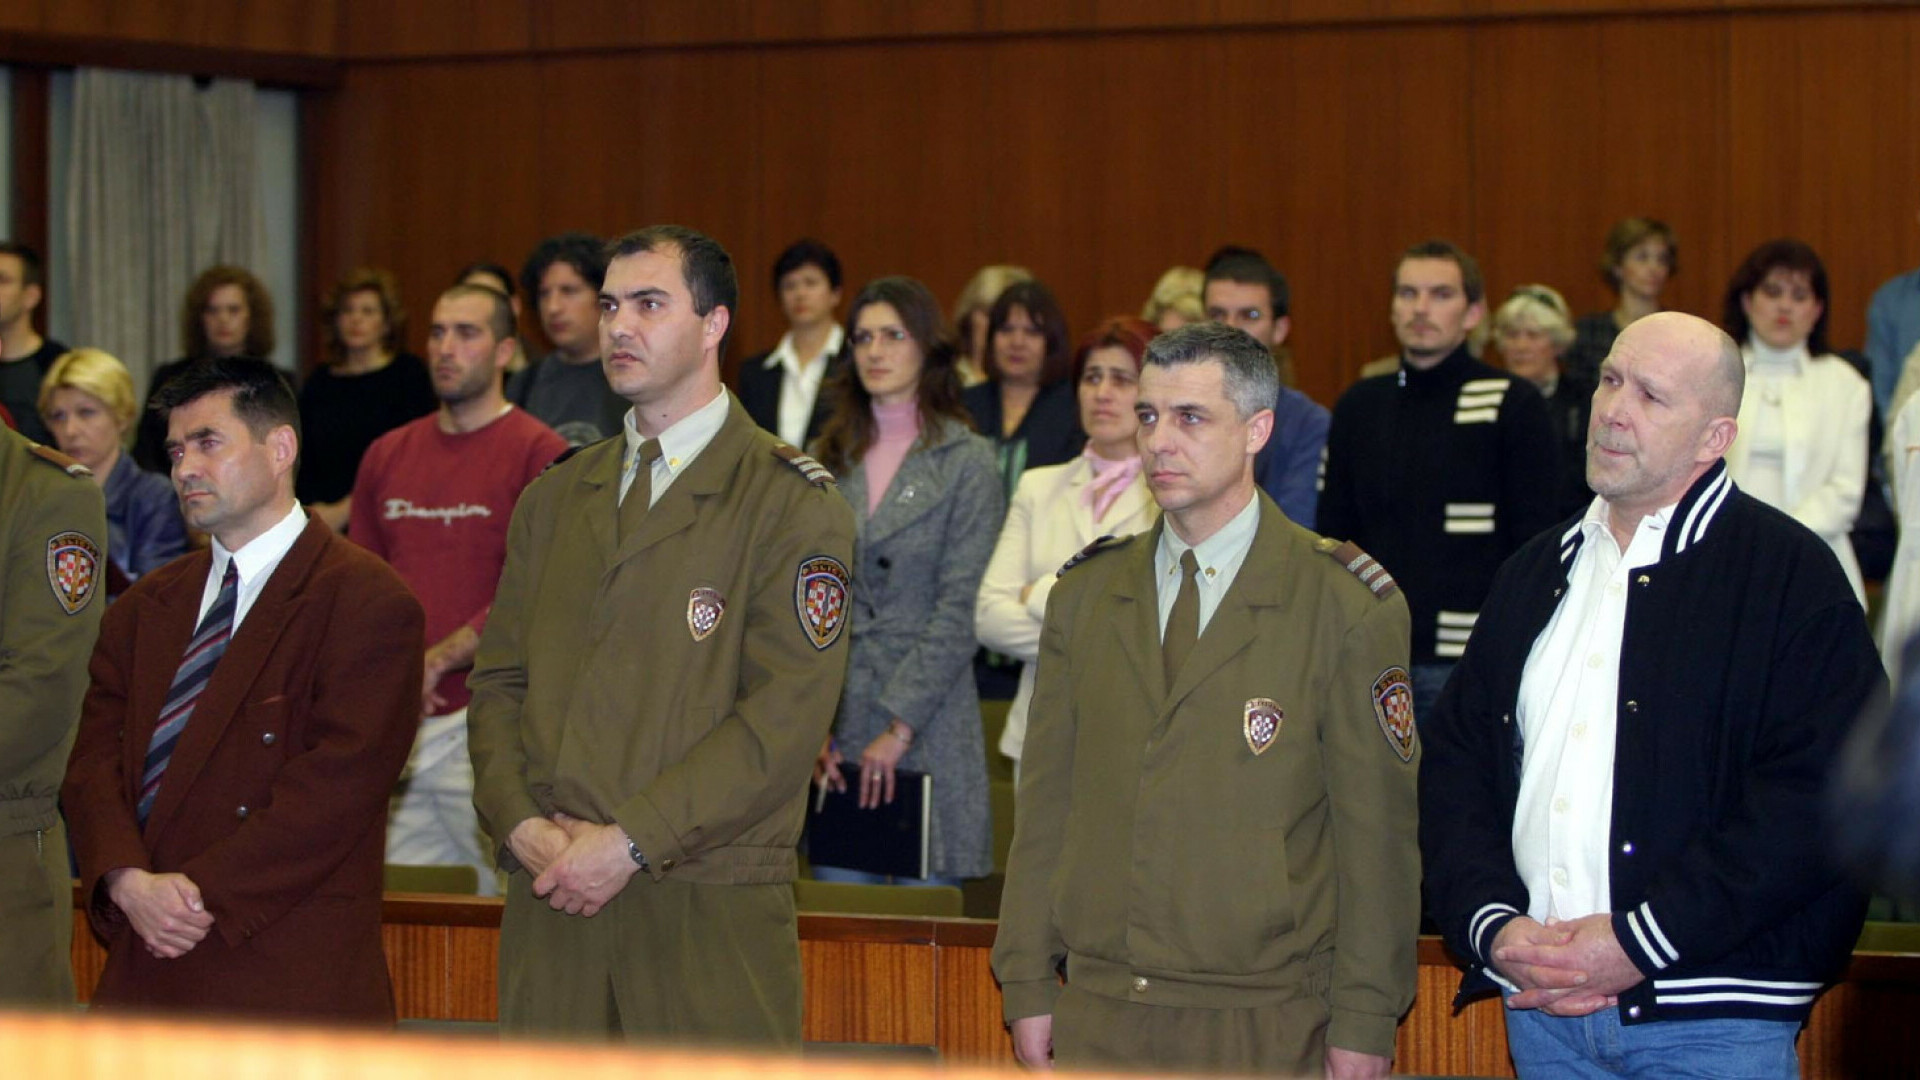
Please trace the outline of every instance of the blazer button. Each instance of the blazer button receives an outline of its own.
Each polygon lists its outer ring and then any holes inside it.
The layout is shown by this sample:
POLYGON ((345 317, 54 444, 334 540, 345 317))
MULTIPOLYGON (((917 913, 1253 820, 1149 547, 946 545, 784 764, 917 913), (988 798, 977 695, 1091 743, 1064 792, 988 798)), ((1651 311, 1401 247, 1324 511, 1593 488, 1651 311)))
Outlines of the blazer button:
POLYGON ((235 814, 237 818, 242 820, 246 819, 251 815, 248 806, 242 805, 236 808, 235 814))
POLYGON ((277 740, 276 734, 271 732, 263 733, 261 741, 263 745, 270 746, 274 745, 277 740))
POLYGON ((1626 702, 1626 708, 1629 713, 1638 713, 1638 707, 1637 700, 1630 700, 1626 702))
POLYGON ((1133 990, 1138 993, 1145 993, 1149 988, 1150 984, 1147 978, 1138 976, 1133 979, 1132 986, 1133 990))
POLYGON ((891 561, 889 557, 881 556, 876 561, 876 565, 881 569, 890 569, 891 565, 891 561))

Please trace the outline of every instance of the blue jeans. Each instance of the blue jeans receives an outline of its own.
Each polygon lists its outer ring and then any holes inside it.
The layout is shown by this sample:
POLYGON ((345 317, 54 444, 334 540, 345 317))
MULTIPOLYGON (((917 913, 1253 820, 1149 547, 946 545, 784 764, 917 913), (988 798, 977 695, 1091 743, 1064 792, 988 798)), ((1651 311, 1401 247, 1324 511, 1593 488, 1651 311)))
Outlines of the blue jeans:
POLYGON ((1606 1008, 1584 1018, 1555 1017, 1536 1010, 1507 1010, 1506 1021, 1510 1052, 1520 1077, 1617 1078, 1720 1078, 1734 1080, 1798 1080, 1800 1073, 1795 1044, 1799 1023, 1743 1019, 1674 1020, 1623 1027, 1617 1008, 1606 1008))
POLYGON ((810 868, 812 878, 817 881, 856 884, 896 885, 910 887, 962 886, 962 878, 932 875, 926 878, 893 877, 837 867, 815 865, 810 868))

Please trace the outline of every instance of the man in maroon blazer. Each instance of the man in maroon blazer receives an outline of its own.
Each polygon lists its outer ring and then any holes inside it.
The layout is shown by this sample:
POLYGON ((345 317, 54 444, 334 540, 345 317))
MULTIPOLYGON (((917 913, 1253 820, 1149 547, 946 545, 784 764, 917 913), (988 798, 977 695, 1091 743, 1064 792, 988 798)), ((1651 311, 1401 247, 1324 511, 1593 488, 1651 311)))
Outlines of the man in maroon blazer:
POLYGON ((212 546, 145 575, 107 612, 91 663, 89 688, 62 795, 81 871, 84 908, 109 953, 94 999, 96 1007, 169 1009, 391 1024, 393 1003, 380 932, 385 810, 416 729, 423 665, 423 613, 387 564, 308 517, 292 496, 300 426, 294 397, 276 371, 259 360, 198 361, 155 395, 168 420, 167 448, 186 520, 212 536, 212 546))

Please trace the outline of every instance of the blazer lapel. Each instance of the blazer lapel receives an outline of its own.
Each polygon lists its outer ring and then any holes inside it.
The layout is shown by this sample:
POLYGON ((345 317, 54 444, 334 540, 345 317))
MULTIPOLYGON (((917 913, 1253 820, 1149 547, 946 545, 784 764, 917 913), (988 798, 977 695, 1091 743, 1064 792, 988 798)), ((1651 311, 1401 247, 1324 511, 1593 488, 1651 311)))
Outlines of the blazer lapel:
POLYGON ((327 544, 340 542, 322 522, 310 517, 306 526, 269 577, 261 593, 234 632, 226 650, 217 663, 175 746, 148 822, 146 836, 156 836, 189 791, 288 626, 299 618, 306 578, 327 544))
MULTIPOLYGON (((954 443, 951 433, 943 431, 943 439, 938 444, 909 452, 866 525, 863 541, 868 547, 877 544, 906 527, 937 503, 943 493, 937 481, 936 456, 947 452, 954 443)), ((868 496, 863 490, 861 506, 865 505, 868 496)))
POLYGON ((1093 520, 1093 509, 1085 503, 1086 490, 1092 479, 1091 465, 1082 457, 1069 464, 1062 495, 1069 503, 1075 537, 1088 537, 1088 542, 1104 534, 1093 520))
POLYGON ((1160 542, 1158 527, 1119 554, 1130 562, 1114 579, 1113 586, 1105 602, 1109 610, 1108 624, 1116 629, 1129 668, 1140 682, 1140 688, 1147 701, 1160 702, 1165 696, 1157 586, 1155 580, 1155 555, 1160 542))
POLYGON ((601 565, 608 564, 619 545, 618 528, 618 488, 625 451, 624 436, 617 436, 596 447, 589 448, 582 453, 590 455, 575 482, 579 493, 578 503, 569 510, 578 515, 583 531, 590 536, 601 565))

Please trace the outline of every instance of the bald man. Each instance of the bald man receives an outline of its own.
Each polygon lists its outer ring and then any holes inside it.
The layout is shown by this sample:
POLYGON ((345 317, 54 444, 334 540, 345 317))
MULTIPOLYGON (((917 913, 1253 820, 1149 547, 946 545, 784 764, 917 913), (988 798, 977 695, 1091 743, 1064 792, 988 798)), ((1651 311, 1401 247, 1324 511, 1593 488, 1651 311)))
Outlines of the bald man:
POLYGON ((1502 567, 1464 657, 1432 715, 1422 717, 1421 844, 1432 913, 1469 967, 1460 995, 1504 994, 1510 1047, 1521 1076, 1686 1075, 1798 1077, 1794 1037, 1826 982, 1840 974, 1863 922, 1864 900, 1831 867, 1820 830, 1822 784, 1853 715, 1886 684, 1863 614, 1833 553, 1812 531, 1736 489, 1721 460, 1735 436, 1744 375, 1736 345, 1712 324, 1671 312, 1640 319, 1621 334, 1602 366, 1589 429, 1586 479, 1598 496, 1582 515, 1531 540, 1502 567))

